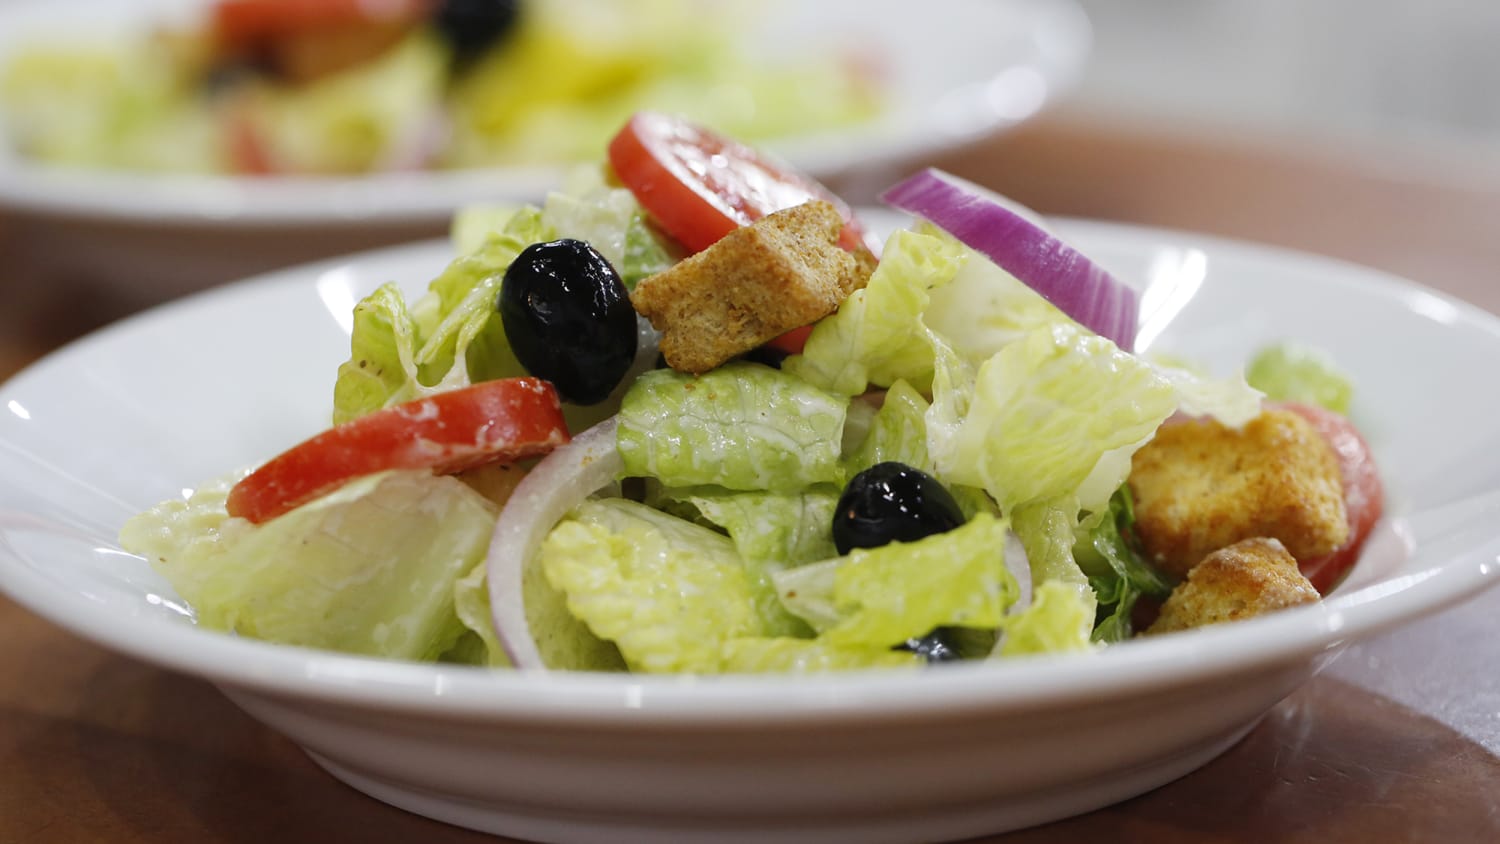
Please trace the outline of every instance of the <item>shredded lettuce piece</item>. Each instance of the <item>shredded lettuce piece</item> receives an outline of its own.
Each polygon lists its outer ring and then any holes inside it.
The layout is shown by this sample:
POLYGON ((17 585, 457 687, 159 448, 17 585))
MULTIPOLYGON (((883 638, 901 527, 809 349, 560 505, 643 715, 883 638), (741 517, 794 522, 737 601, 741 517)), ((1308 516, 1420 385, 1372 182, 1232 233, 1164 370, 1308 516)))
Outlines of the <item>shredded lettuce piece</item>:
POLYGON ((455 610, 458 617, 467 629, 454 648, 444 655, 443 660, 498 668, 511 667, 511 663, 494 630, 487 579, 486 561, 481 560, 471 571, 455 583, 455 610))
MULTIPOLYGON (((1009 345, 978 368, 969 405, 953 425, 951 408, 942 417, 953 433, 949 438, 929 439, 929 448, 943 478, 986 489, 1004 511, 1024 503, 1077 496, 1082 509, 1101 508, 1129 472, 1129 454, 1116 451, 1143 444, 1177 407, 1177 392, 1150 365, 1116 348, 1114 344, 1071 323, 1053 323, 1009 345), (1097 465, 1105 471, 1102 478, 1092 477, 1097 465), (1121 459, 1105 460, 1113 452, 1121 459)), ((952 407, 953 399, 944 396, 945 407, 952 407)))
POLYGON ((836 313, 816 323, 802 353, 785 360, 782 369, 830 392, 851 396, 864 392, 868 385, 888 386, 903 378, 922 390, 932 380, 933 353, 920 317, 930 301, 930 290, 951 280, 972 254, 953 239, 903 229, 888 240, 879 265, 864 288, 850 295, 836 313))
POLYGON ((719 533, 626 499, 603 499, 585 502, 550 532, 540 551, 540 563, 548 581, 566 597, 567 608, 599 637, 614 642, 632 671, 712 673, 720 669, 724 643, 738 637, 767 635, 756 610, 753 584, 731 542, 719 533))
POLYGON ((340 366, 334 389, 334 424, 345 422, 375 410, 484 380, 525 374, 511 352, 494 306, 505 269, 526 246, 550 235, 536 210, 522 210, 511 216, 502 230, 488 234, 476 251, 454 260, 429 286, 429 292, 409 308, 395 283, 386 283, 355 306, 350 359, 340 366))
POLYGON ((608 186, 599 167, 581 167, 574 170, 565 189, 548 194, 542 211, 543 219, 559 236, 586 241, 616 269, 627 289, 632 290, 641 279, 669 268, 675 261, 647 226, 641 207, 629 190, 608 186))
POLYGON ((1034 588, 1031 603, 1006 619, 996 655, 1002 658, 1023 655, 1088 650, 1090 646, 1090 631, 1094 626, 1095 613, 1092 604, 1079 591, 1061 580, 1051 580, 1034 588))
POLYGON ((653 370, 640 376, 624 397, 620 412, 617 446, 628 476, 656 477, 668 486, 716 485, 729 489, 793 493, 818 483, 842 484, 841 447, 847 400, 816 388, 789 374, 761 365, 738 361, 696 377, 667 370, 653 370))
POLYGON ((808 636, 812 632, 804 622, 787 612, 779 600, 772 576, 777 571, 833 557, 837 554, 832 537, 831 526, 839 492, 834 486, 818 485, 798 493, 739 492, 699 487, 664 492, 664 496, 691 505, 702 519, 727 531, 752 578, 756 605, 768 632, 776 636, 808 636))
POLYGON ((1348 415, 1353 394, 1352 381, 1325 352, 1312 346, 1291 342, 1281 342, 1265 347, 1253 357, 1247 369, 1246 378, 1251 386, 1262 391, 1271 399, 1316 405, 1343 415, 1348 415))
POLYGON ((1135 519, 1129 487, 1122 485, 1111 498, 1105 511, 1094 514, 1080 527, 1073 554, 1080 567, 1088 576, 1099 603, 1099 615, 1093 635, 1095 642, 1121 642, 1132 635, 1131 612, 1141 595, 1165 599, 1175 586, 1173 579, 1153 566, 1130 540, 1135 519))
POLYGON ((861 443, 848 458, 850 476, 881 462, 894 461, 925 471, 931 471, 931 463, 927 452, 925 414, 929 406, 927 400, 907 381, 899 379, 887 390, 882 403, 861 443))
POLYGON ((468 630, 457 613, 457 583, 483 561, 497 514, 495 506, 457 479, 420 472, 388 472, 362 478, 260 526, 228 516, 223 507, 232 483, 226 481, 206 486, 185 500, 167 501, 129 520, 120 531, 122 548, 146 557, 196 611, 198 622, 205 627, 279 643, 397 659, 434 660, 450 650, 468 630))
POLYGON ((834 645, 862 647, 893 647, 944 625, 992 629, 1002 624, 1006 609, 1019 597, 1019 588, 1003 562, 1006 521, 982 513, 959 528, 911 543, 893 543, 878 548, 853 550, 849 555, 772 575, 784 604, 820 632, 820 639, 834 645))

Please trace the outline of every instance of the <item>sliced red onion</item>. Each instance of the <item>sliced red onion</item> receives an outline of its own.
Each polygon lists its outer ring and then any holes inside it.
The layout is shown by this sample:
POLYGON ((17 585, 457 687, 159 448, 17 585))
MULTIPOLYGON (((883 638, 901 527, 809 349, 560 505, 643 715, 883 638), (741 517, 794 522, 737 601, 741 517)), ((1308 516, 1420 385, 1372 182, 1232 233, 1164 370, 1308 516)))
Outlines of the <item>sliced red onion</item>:
POLYGON ((1083 326, 1108 339, 1125 351, 1133 351, 1138 319, 1137 292, 1112 277, 1107 271, 1012 208, 990 191, 942 171, 930 167, 887 190, 880 198, 892 207, 925 218, 1009 272, 1083 326))
POLYGON ((613 416, 578 435, 570 443, 551 452, 536 465, 518 485, 501 512, 492 537, 487 560, 487 576, 494 630, 513 665, 520 669, 544 669, 548 667, 533 636, 527 618, 523 586, 524 576, 549 532, 570 511, 590 495, 614 482, 624 467, 616 447, 616 423, 613 416))

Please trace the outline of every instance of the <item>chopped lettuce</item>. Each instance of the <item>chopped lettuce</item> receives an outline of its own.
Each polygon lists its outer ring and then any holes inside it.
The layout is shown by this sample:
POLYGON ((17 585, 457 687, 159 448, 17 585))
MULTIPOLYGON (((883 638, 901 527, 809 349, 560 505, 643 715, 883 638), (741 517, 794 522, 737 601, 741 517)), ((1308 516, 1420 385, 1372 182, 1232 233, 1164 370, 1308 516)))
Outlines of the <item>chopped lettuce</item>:
POLYGON ((1005 511, 1022 504, 1075 496, 1084 510, 1101 508, 1129 471, 1129 451, 1146 441, 1177 406, 1177 391, 1149 365, 1072 323, 1056 323, 1032 331, 979 366, 967 410, 952 427, 952 438, 928 440, 941 478, 984 488, 1005 511))
POLYGON ((932 471, 927 449, 925 415, 929 405, 926 399, 905 380, 896 380, 886 392, 882 403, 861 443, 848 458, 850 476, 879 463, 894 461, 925 471, 932 471))
POLYGON ((1091 603, 1076 589, 1061 581, 1051 580, 1034 588, 1031 603, 1005 620, 1004 633, 998 644, 998 657, 1086 650, 1090 647, 1090 631, 1094 626, 1095 614, 1091 603))
POLYGON ((587 500, 549 534, 541 549, 540 564, 549 582, 566 596, 567 608, 599 637, 614 642, 631 670, 651 672, 683 671, 709 674, 720 670, 724 643, 734 638, 767 634, 755 609, 754 587, 731 541, 718 533, 626 499, 587 500))
POLYGON ((456 587, 485 557, 497 512, 493 505, 457 479, 420 472, 388 472, 362 478, 260 526, 228 516, 223 507, 231 484, 227 481, 203 487, 187 499, 165 502, 128 521, 121 530, 121 547, 146 557, 194 609, 201 626, 273 642, 397 659, 432 660, 451 650, 468 629, 458 615, 456 587))
POLYGON ((456 258, 429 286, 429 292, 409 309, 397 285, 386 283, 355 306, 350 359, 340 366, 334 389, 333 423, 339 424, 378 409, 490 379, 525 374, 506 342, 494 305, 505 270, 524 247, 550 235, 536 211, 524 209, 511 216, 502 230, 488 234, 475 252, 456 258))
POLYGON ((858 549, 843 557, 782 572, 773 577, 786 608, 804 617, 828 644, 858 647, 891 647, 921 636, 942 625, 992 629, 1002 624, 1006 609, 1019 597, 1019 588, 1004 563, 1005 521, 983 513, 961 527, 911 543, 893 543, 873 549, 858 549))
POLYGON ((1352 381, 1323 350, 1292 342, 1282 342, 1268 346, 1257 353, 1247 368, 1246 377, 1251 386, 1262 391, 1271 399, 1316 405, 1340 414, 1348 415, 1353 392, 1352 381))
POLYGON ((774 368, 738 361, 695 377, 663 369, 644 373, 626 393, 620 412, 617 444, 627 475, 655 477, 668 486, 716 485, 729 489, 793 493, 817 483, 842 484, 841 448, 847 401, 774 368))
POLYGON ((804 622, 787 612, 779 600, 772 576, 776 571, 836 556, 831 527, 839 492, 835 487, 820 484, 799 493, 739 492, 700 487, 666 493, 670 497, 692 506, 702 519, 726 530, 752 578, 756 607, 768 632, 778 636, 805 636, 812 632, 804 622))
POLYGON ((1091 517, 1081 528, 1073 554, 1080 567, 1088 576, 1099 603, 1099 618, 1093 634, 1094 641, 1109 642, 1123 641, 1132 635, 1131 612, 1140 596, 1144 595, 1159 599, 1167 598, 1174 586, 1173 580, 1152 565, 1132 542, 1134 518, 1133 503, 1128 486, 1122 486, 1111 498, 1107 508, 1091 517))
POLYGON ((616 269, 627 289, 632 290, 641 279, 668 269, 675 261, 651 231, 638 202, 629 190, 607 186, 598 167, 576 168, 565 191, 552 192, 547 196, 542 214, 544 220, 559 236, 586 241, 616 269))
POLYGON ((902 378, 922 389, 930 382, 933 370, 933 352, 920 317, 930 301, 930 290, 951 280, 972 254, 954 240, 935 234, 904 230, 893 235, 887 243, 880 262, 865 288, 853 292, 834 314, 816 323, 801 354, 786 359, 783 369, 829 391, 850 396, 864 392, 868 385, 887 386, 902 378))
POLYGON ((467 629, 454 648, 444 655, 444 660, 499 668, 512 666, 494 630, 488 586, 486 562, 482 559, 471 571, 455 583, 455 610, 459 619, 467 629))

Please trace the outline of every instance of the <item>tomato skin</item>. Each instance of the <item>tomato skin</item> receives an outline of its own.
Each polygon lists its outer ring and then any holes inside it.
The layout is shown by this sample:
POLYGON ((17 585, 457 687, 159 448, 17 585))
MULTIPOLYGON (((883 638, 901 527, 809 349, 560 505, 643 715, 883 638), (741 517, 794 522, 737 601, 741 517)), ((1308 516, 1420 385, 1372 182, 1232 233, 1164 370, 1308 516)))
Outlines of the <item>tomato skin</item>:
POLYGON ((867 248, 866 233, 849 206, 818 182, 739 143, 681 119, 661 113, 644 111, 635 113, 608 145, 608 159, 616 175, 658 225, 692 252, 702 251, 730 232, 774 212, 802 204, 810 199, 822 199, 834 205, 845 221, 839 244, 850 251, 867 248))
POLYGON ((1368 445, 1354 425, 1344 416, 1317 406, 1293 402, 1281 402, 1274 405, 1296 413, 1308 421, 1334 450, 1339 462, 1350 536, 1344 545, 1327 555, 1313 559, 1299 560, 1299 567, 1304 575, 1321 594, 1327 594, 1356 562, 1364 543, 1383 513, 1384 503, 1383 485, 1368 445))
POLYGON ((788 355, 799 354, 803 351, 807 340, 813 329, 813 325, 809 324, 786 332, 769 341, 764 345, 788 355))
POLYGON ((221 45, 240 47, 287 35, 360 23, 413 22, 426 16, 434 4, 432 0, 383 0, 377 3, 366 0, 219 0, 212 9, 212 28, 221 45))
POLYGON ((274 457, 233 486, 226 503, 229 514, 260 524, 317 498, 358 477, 392 469, 429 469, 438 474, 453 473, 488 463, 507 462, 545 453, 570 440, 556 391, 546 380, 526 377, 490 381, 379 410, 327 430, 274 457))

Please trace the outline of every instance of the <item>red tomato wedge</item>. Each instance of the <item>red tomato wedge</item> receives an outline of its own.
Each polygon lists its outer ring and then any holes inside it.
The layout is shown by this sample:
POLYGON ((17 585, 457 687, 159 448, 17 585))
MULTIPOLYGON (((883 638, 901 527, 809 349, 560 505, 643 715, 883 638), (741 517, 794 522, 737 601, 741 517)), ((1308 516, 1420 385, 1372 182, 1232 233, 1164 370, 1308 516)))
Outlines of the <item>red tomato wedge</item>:
POLYGON ((867 247, 866 232, 845 203, 817 181, 746 146, 677 117, 644 110, 635 114, 608 145, 608 160, 621 182, 629 189, 650 217, 665 231, 692 252, 702 251, 730 232, 774 212, 802 204, 812 199, 824 199, 836 207, 845 221, 840 245, 851 251, 867 247))
POLYGON ((1299 560, 1299 567, 1304 575, 1321 594, 1326 594, 1356 562, 1362 547, 1382 514, 1384 501, 1383 485, 1368 445, 1353 424, 1344 416, 1317 406, 1284 401, 1279 406, 1296 413, 1307 419, 1334 450, 1339 460, 1348 523, 1350 528, 1349 537, 1345 544, 1328 555, 1308 560, 1299 560))
POLYGON ((550 383, 537 378, 524 377, 491 381, 382 409, 325 431, 275 457, 237 483, 229 493, 227 512, 257 524, 270 520, 362 476, 392 469, 429 469, 438 474, 452 473, 488 463, 507 462, 548 452, 570 440, 557 393, 550 383))
POLYGON ((221 43, 230 46, 241 46, 286 35, 353 24, 413 22, 424 17, 434 4, 432 0, 219 0, 212 9, 212 28, 221 43))

